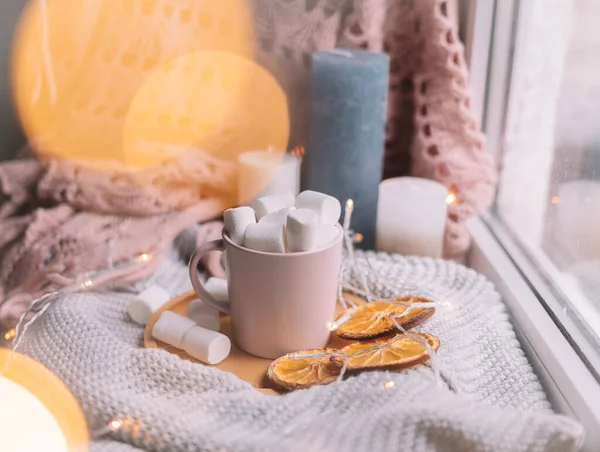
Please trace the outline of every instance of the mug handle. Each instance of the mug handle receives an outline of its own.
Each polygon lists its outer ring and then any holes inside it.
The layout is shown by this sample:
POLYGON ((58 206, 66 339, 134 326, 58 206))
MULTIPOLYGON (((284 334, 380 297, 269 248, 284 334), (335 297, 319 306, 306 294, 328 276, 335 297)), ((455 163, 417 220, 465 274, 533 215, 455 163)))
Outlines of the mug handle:
POLYGON ((202 257, 206 254, 213 251, 224 251, 224 243, 223 239, 208 242, 196 249, 192 255, 189 262, 189 276, 194 290, 201 300, 211 307, 221 312, 226 313, 230 313, 230 307, 228 302, 221 302, 214 299, 206 290, 200 280, 197 267, 202 257))

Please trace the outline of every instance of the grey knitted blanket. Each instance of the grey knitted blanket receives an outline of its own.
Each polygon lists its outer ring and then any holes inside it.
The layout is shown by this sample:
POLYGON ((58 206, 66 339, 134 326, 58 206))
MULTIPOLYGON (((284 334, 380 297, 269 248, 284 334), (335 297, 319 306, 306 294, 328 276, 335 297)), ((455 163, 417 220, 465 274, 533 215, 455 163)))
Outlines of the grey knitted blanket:
MULTIPOLYGON (((132 295, 124 292, 90 293, 67 296, 54 304, 28 331, 20 349, 49 367, 70 387, 82 406, 92 432, 103 428, 116 416, 129 416, 138 426, 92 441, 92 451, 128 451, 140 449, 167 451, 225 450, 237 451, 574 451, 581 447, 583 432, 579 423, 552 412, 541 387, 516 338, 501 300, 488 281, 473 271, 452 262, 369 253, 369 260, 375 271, 368 282, 379 296, 395 294, 408 282, 433 292, 436 297, 450 301, 451 306, 441 310, 421 328, 441 338, 439 357, 445 384, 436 384, 430 366, 423 365, 409 371, 363 373, 340 382, 280 396, 265 396, 231 374, 182 360, 162 350, 142 348, 142 328, 130 322, 125 309, 132 295), (397 383, 391 389, 383 387, 390 379, 397 383)), ((147 284, 159 284, 174 296, 189 289, 185 264, 174 253, 147 284)), ((365 254, 358 254, 364 264, 365 254)))

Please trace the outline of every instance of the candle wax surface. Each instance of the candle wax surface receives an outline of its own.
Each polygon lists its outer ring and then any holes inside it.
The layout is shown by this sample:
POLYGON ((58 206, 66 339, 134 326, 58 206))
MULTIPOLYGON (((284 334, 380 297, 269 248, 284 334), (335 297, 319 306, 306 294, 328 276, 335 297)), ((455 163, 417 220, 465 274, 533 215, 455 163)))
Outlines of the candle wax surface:
POLYGON ((309 138, 309 144, 303 163, 302 181, 303 189, 323 192, 336 198, 343 206, 348 198, 354 201, 351 229, 363 235, 363 241, 357 246, 367 249, 373 249, 375 242, 378 189, 382 175, 387 96, 389 73, 389 58, 386 54, 359 50, 334 49, 330 51, 319 51, 312 55, 309 138))

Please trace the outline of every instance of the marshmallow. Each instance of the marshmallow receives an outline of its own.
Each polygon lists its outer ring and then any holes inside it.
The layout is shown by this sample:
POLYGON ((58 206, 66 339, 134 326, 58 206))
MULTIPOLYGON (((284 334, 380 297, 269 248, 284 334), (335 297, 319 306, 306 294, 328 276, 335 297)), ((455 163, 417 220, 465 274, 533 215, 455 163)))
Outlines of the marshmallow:
POLYGON ((275 212, 269 214, 261 218, 258 223, 261 224, 285 224, 287 219, 288 214, 296 208, 292 206, 293 207, 287 207, 279 210, 275 212))
POLYGON ((341 206, 339 201, 334 197, 318 192, 308 190, 299 194, 296 200, 296 207, 299 209, 309 209, 315 211, 319 217, 321 223, 333 225, 339 220, 341 213, 341 206))
POLYGON ((171 311, 163 311, 152 330, 152 336, 157 339, 168 344, 180 349, 182 349, 183 340, 187 332, 197 324, 194 321, 186 317, 171 311))
POLYGON ((321 224, 319 230, 318 248, 322 248, 326 247, 334 241, 338 234, 338 229, 335 225, 321 224))
POLYGON ((188 317, 194 321, 197 325, 210 330, 216 331, 220 331, 220 323, 219 312, 215 309, 207 305, 200 300, 194 300, 188 304, 187 311, 188 317))
POLYGON ((168 292, 159 286, 150 286, 139 294, 129 303, 128 310, 129 314, 133 321, 141 325, 146 325, 150 316, 167 302, 170 298, 168 292))
POLYGON ((241 207, 224 210, 224 223, 226 232, 231 240, 240 246, 243 242, 246 228, 249 224, 255 224, 256 220, 255 211, 250 207, 245 206, 241 207))
POLYGON ((289 252, 297 252, 310 251, 316 248, 318 244, 319 231, 320 225, 318 216, 314 211, 307 209, 298 209, 289 213, 286 222, 286 238, 287 248, 289 252))
POLYGON ((252 224, 247 227, 244 240, 244 246, 250 249, 266 252, 277 253, 285 253, 285 243, 284 239, 285 229, 285 225, 257 224, 252 224))
POLYGON ((259 198, 253 204, 257 219, 259 220, 268 215, 277 211, 294 205, 294 195, 290 192, 285 192, 287 193, 271 195, 259 198))
POLYGON ((183 341, 183 350, 189 355, 196 359, 211 365, 217 364, 227 358, 231 349, 231 343, 228 337, 220 333, 199 326, 195 326, 188 331, 183 341))
POLYGON ((207 281, 204 286, 205 290, 217 301, 222 302, 228 301, 228 291, 227 280, 222 278, 210 277, 207 281))

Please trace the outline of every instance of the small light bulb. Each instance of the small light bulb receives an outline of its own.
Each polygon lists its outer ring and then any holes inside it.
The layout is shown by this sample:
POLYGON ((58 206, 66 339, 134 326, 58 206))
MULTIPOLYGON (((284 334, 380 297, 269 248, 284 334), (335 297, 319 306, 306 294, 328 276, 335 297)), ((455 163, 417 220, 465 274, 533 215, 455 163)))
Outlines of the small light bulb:
POLYGON ((14 328, 7 331, 4 336, 5 340, 7 340, 8 341, 13 339, 16 335, 16 331, 14 328))
POLYGON ((386 382, 384 385, 385 388, 388 389, 395 387, 395 382, 390 380, 391 381, 386 382))
POLYGON ((357 243, 361 243, 363 241, 364 237, 361 233, 354 233, 353 236, 353 242, 359 244, 357 243))
POLYGON ((354 203, 352 199, 348 199, 346 203, 346 209, 352 211, 354 206, 354 203))
POLYGON ((335 322, 328 322, 327 325, 328 330, 331 331, 335 331, 337 327, 335 322))
POLYGON ((150 260, 150 255, 146 253, 144 253, 138 256, 138 260, 142 262, 146 262, 150 260))
POLYGON ((92 286, 93 285, 93 281, 89 280, 86 280, 83 284, 83 286, 87 288, 92 286))
POLYGON ((554 205, 560 204, 560 198, 558 196, 554 196, 553 198, 552 196, 551 203, 554 205))
POLYGON ((119 419, 115 419, 110 422, 110 428, 115 431, 120 429, 123 425, 123 421, 119 419))
POLYGON ((449 205, 456 204, 458 199, 455 193, 451 192, 447 195, 446 202, 449 205))

